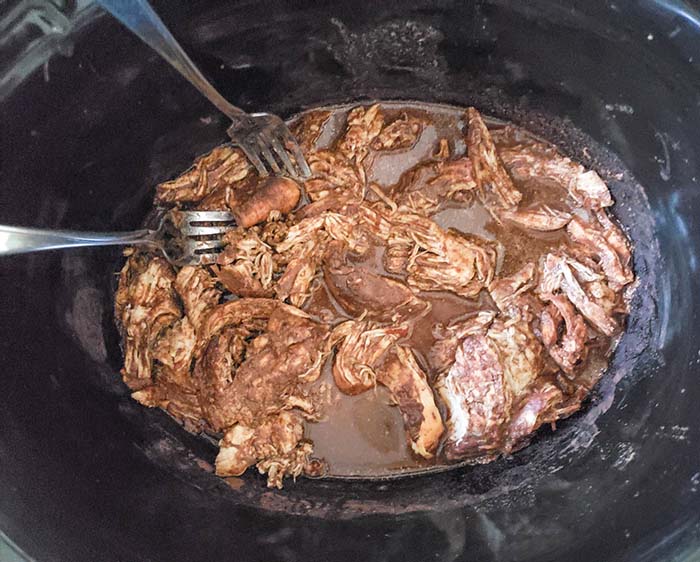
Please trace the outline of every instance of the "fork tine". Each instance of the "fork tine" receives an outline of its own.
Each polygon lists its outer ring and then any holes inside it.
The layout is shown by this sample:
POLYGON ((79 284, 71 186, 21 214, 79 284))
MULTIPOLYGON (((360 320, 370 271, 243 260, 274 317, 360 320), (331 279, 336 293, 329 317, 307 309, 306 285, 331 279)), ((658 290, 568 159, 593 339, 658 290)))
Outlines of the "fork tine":
POLYGON ((210 253, 224 247, 225 245, 223 241, 217 239, 213 240, 196 240, 188 239, 183 244, 185 252, 189 254, 195 254, 210 253))
POLYGON ((182 228, 182 232, 187 236, 214 236, 223 235, 232 230, 235 226, 231 225, 211 226, 193 226, 189 225, 182 228))
POLYGON ((267 139, 263 139, 261 135, 257 138, 258 145, 261 153, 269 165, 272 169, 274 173, 279 175, 281 172, 279 165, 275 159, 274 156, 268 147, 267 139))
POLYGON ((188 223, 201 222, 233 222, 235 219, 232 213, 225 211, 185 211, 184 214, 188 223))
POLYGON ((288 174, 295 179, 299 179, 299 174, 292 161, 290 158, 288 153, 278 138, 272 135, 270 142, 273 149, 283 164, 288 174))
POLYGON ((269 172, 265 165, 262 161, 257 152, 257 147, 252 146, 247 143, 238 143, 238 146, 242 149, 246 156, 256 169, 258 173, 261 177, 267 177, 269 174, 269 172))
POLYGON ((284 143, 291 151, 294 157, 300 172, 299 176, 303 179, 307 179, 310 178, 312 174, 301 149, 296 140, 289 130, 285 127, 283 134, 284 139, 284 143))

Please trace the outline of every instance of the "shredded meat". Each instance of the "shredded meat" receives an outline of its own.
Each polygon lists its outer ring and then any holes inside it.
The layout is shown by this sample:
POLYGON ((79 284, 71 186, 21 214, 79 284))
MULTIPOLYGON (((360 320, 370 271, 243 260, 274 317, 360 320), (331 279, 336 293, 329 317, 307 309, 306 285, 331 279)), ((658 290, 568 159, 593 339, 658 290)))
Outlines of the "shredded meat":
MULTIPOLYGON (((413 288, 425 291, 450 291, 465 297, 474 297, 492 281, 495 268, 496 252, 491 243, 475 236, 469 238, 456 232, 443 230, 433 221, 417 215, 403 214, 394 218, 395 230, 389 240, 389 246, 397 244, 404 245, 408 239, 412 241, 412 250, 406 260, 407 282, 413 288)), ((392 263, 390 271, 397 271, 397 266, 392 263)))
POLYGON ((274 293, 272 286, 275 266, 272 248, 261 240, 257 232, 239 227, 226 234, 223 240, 226 244, 223 252, 219 255, 217 262, 220 267, 215 270, 217 279, 232 293, 241 297, 271 297, 274 293))
POLYGON ((355 317, 363 315, 370 319, 399 322, 403 319, 423 315, 429 310, 429 304, 417 297, 410 288, 398 281, 388 277, 378 275, 364 268, 349 264, 347 256, 347 245, 340 241, 334 241, 329 244, 324 260, 324 279, 335 299, 346 312, 355 317))
POLYGON ((606 210, 614 200, 600 176, 561 154, 555 147, 512 125, 490 127, 474 107, 466 111, 467 130, 445 121, 445 108, 435 113, 412 107, 397 110, 376 104, 346 111, 344 128, 335 109, 306 112, 291 126, 312 172, 303 183, 284 177, 260 177, 238 149, 226 144, 197 159, 187 172, 156 187, 155 203, 176 220, 188 210, 230 210, 238 225, 223 237, 224 246, 213 265, 174 267, 155 251, 128 249, 115 298, 115 313, 124 351, 123 379, 140 405, 164 409, 193 433, 206 432, 219 440, 216 474, 235 477, 254 466, 267 477, 268 487, 281 488, 284 477, 319 476, 335 461, 325 455, 323 437, 307 432, 316 423, 334 423, 325 430, 342 443, 345 431, 371 432, 337 416, 350 408, 365 425, 376 425, 376 442, 395 436, 385 425, 388 418, 365 416, 362 404, 398 408, 403 420, 407 454, 423 467, 447 461, 487 462, 525 446, 536 429, 575 413, 600 376, 596 363, 610 351, 627 315, 626 299, 634 279, 631 243, 606 210), (440 136, 431 148, 425 145, 434 131, 440 136), (392 401, 380 400, 386 390, 392 401))
POLYGON ((579 363, 585 359, 587 351, 585 345, 588 338, 588 332, 583 318, 575 311, 573 306, 567 298, 562 295, 541 295, 542 300, 552 303, 542 311, 541 321, 542 339, 550 355, 559 366, 567 373, 571 374, 579 363), (561 322, 565 322, 563 333, 559 336, 561 329, 561 322))
POLYGON ((303 152, 307 153, 312 151, 316 148, 316 144, 323 131, 324 127, 331 115, 331 111, 317 111, 315 112, 306 114, 291 127, 291 131, 303 152))
POLYGON ((508 143, 507 147, 499 150, 499 154, 505 166, 513 177, 518 180, 545 179, 554 182, 562 187, 569 195, 576 204, 588 209, 599 209, 611 206, 613 201, 606 184, 594 170, 587 170, 581 165, 562 155, 554 148, 541 142, 529 139, 525 142, 511 142, 518 139, 512 128, 506 128, 500 139, 508 143))
POLYGON ((361 393, 375 387, 377 378, 376 366, 383 355, 398 339, 407 335, 409 330, 407 325, 399 325, 395 327, 382 327, 366 321, 347 321, 336 327, 331 336, 331 342, 341 341, 337 350, 333 366, 333 377, 337 387, 346 394, 353 395, 361 393))
POLYGON ((193 167, 176 179, 158 185, 156 192, 156 202, 161 203, 196 203, 218 190, 223 190, 246 178, 250 172, 251 167, 241 150, 225 145, 216 148, 208 154, 197 159, 193 167))
POLYGON ((512 396, 506 382, 495 344, 484 335, 469 335, 461 343, 456 352, 454 363, 448 372, 438 380, 437 388, 449 411, 446 423, 447 432, 444 447, 445 454, 449 459, 469 458, 481 458, 496 453, 501 439, 501 427, 508 422, 512 396))
POLYGON ((599 263, 613 289, 619 289, 632 282, 634 278, 633 272, 629 266, 630 252, 624 240, 620 241, 619 231, 606 216, 604 212, 600 212, 606 222, 606 232, 602 231, 602 225, 588 224, 578 218, 573 219, 566 230, 573 241, 584 247, 599 263))
POLYGON ((337 150, 349 160, 353 160, 358 164, 364 160, 368 153, 372 142, 379 135, 382 130, 384 119, 378 103, 368 108, 358 107, 350 111, 347 118, 347 126, 345 134, 337 146, 337 150))
POLYGON ((377 381, 388 388, 394 401, 403 415, 404 425, 414 452, 424 458, 432 458, 438 446, 441 437, 444 432, 444 426, 432 390, 428 384, 426 375, 417 363, 412 351, 404 346, 396 346, 377 374, 377 381))
POLYGON ((128 260, 121 272, 119 286, 115 299, 115 313, 121 329, 124 346, 124 367, 121 372, 128 387, 137 390, 148 385, 151 381, 154 348, 161 334, 179 320, 182 314, 177 302, 174 286, 175 273, 166 260, 159 257, 150 258, 144 254, 134 253, 128 260))
MULTIPOLYGON (((606 310, 593 296, 586 293, 574 272, 575 270, 581 278, 581 273, 588 270, 584 267, 576 267, 582 265, 570 259, 552 254, 548 254, 545 259, 541 276, 540 291, 547 294, 560 290, 569 300, 594 327, 607 336, 611 336, 616 332, 618 327, 615 321, 606 310)), ((588 276, 583 279, 590 279, 588 276)))
POLYGON ((571 221, 572 217, 570 213, 551 208, 545 204, 537 208, 528 210, 504 211, 500 214, 501 218, 523 228, 545 232, 558 230, 564 227, 571 221))
POLYGON ((462 340, 469 335, 474 335, 485 334, 488 328, 495 318, 495 313, 488 311, 482 311, 467 319, 455 322, 447 326, 438 324, 433 329, 433 334, 435 341, 428 356, 429 361, 434 370, 438 372, 442 372, 446 370, 454 363, 456 352, 462 340))
POLYGON ((379 133, 374 139, 371 144, 372 149, 388 151, 404 149, 410 148, 416 143, 422 132, 425 123, 422 119, 404 114, 383 127, 379 133))
POLYGON ((446 207, 471 202, 471 193, 475 191, 477 186, 473 175, 471 161, 466 157, 450 160, 446 159, 449 148, 442 154, 435 155, 433 160, 426 163, 420 163, 403 174, 391 193, 400 211, 430 217, 446 207))
POLYGON ((510 176, 504 167, 490 133, 478 111, 470 107, 467 112, 469 126, 468 135, 468 151, 480 196, 487 207, 498 209, 509 209, 514 207, 522 200, 522 195, 515 186, 510 176))
POLYGON ((303 440, 303 420, 299 415, 293 412, 284 411, 267 417, 258 425, 254 427, 237 424, 228 429, 219 444, 220 450, 216 459, 216 474, 220 476, 239 476, 250 466, 256 464, 261 473, 268 473, 268 487, 282 488, 282 481, 285 476, 299 477, 310 462, 310 455, 313 449, 311 443, 303 440))
MULTIPOLYGON (((218 431, 238 422, 250 426, 263 417, 306 402, 297 400, 300 396, 299 386, 313 382, 318 378, 324 353, 324 341, 328 333, 327 327, 313 321, 304 313, 293 307, 278 304, 271 312, 267 324, 261 334, 251 340, 256 334, 245 325, 229 325, 213 335, 194 368, 194 375, 200 386, 200 401, 205 417, 212 428, 218 431)), ((221 306, 228 306, 242 301, 234 301, 221 306)), ((315 411, 307 411, 309 415, 313 416, 315 411)))

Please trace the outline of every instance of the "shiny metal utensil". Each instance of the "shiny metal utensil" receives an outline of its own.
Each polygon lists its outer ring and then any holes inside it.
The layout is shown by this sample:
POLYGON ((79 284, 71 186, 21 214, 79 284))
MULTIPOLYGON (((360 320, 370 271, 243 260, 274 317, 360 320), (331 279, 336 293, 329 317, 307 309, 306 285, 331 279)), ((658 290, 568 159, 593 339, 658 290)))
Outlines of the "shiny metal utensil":
POLYGON ((233 121, 228 133, 233 143, 241 148, 261 176, 269 175, 268 166, 275 175, 285 173, 296 179, 306 179, 312 174, 297 142, 284 122, 275 115, 263 113, 249 114, 228 102, 206 79, 185 52, 146 0, 95 0, 99 4, 159 54, 188 80, 223 113, 233 121))
POLYGON ((223 235, 235 226, 233 215, 229 212, 217 211, 182 211, 175 214, 165 214, 156 230, 143 229, 129 232, 92 232, 47 230, 0 225, 0 256, 46 250, 80 247, 122 245, 147 246, 159 249, 170 263, 177 266, 209 264, 215 262, 219 252, 224 246, 223 235))

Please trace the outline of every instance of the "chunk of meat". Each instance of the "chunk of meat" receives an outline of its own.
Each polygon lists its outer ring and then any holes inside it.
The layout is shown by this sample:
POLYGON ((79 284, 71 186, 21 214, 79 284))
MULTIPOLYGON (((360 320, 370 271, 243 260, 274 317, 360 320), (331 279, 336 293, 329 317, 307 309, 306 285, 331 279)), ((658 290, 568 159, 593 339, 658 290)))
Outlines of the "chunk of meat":
POLYGON ((337 150, 349 160, 353 160, 358 164, 362 162, 367 155, 371 144, 375 138, 379 135, 382 130, 384 119, 379 104, 375 104, 367 108, 363 107, 357 107, 348 112, 346 129, 345 133, 337 144, 337 150))
POLYGON ((228 326, 209 340, 202 354, 198 359, 193 374, 194 380, 198 387, 198 397, 203 417, 214 431, 222 431, 237 421, 237 413, 234 409, 235 403, 231 395, 234 390, 233 383, 237 371, 245 357, 248 341, 254 333, 242 326, 228 326))
POLYGON ((513 275, 506 277, 499 278, 491 283, 488 288, 491 297, 494 301, 501 312, 508 313, 512 305, 518 301, 518 297, 535 287, 536 283, 536 266, 531 263, 526 265, 513 275))
POLYGON ((364 315, 369 319, 398 323, 408 318, 424 315, 430 309, 430 305, 416 296, 412 290, 399 281, 372 272, 365 268, 352 265, 347 260, 347 245, 340 241, 332 241, 328 245, 324 259, 324 278, 328 288, 339 305, 351 316, 358 317, 364 315))
POLYGON ((544 295, 540 297, 551 304, 541 313, 541 329, 543 342, 547 348, 549 354, 560 367, 568 374, 573 374, 575 367, 581 362, 585 360, 587 349, 585 345, 588 338, 588 332, 583 318, 575 312, 574 307, 567 298, 562 295, 544 295), (565 327, 563 333, 559 336, 562 320, 565 327))
POLYGON ((525 210, 507 210, 500 213, 500 217, 506 221, 516 225, 521 228, 545 232, 558 230, 565 227, 572 220, 572 215, 567 212, 555 209, 546 205, 542 205, 536 208, 525 210))
POLYGON ((555 148, 548 144, 530 139, 525 144, 516 144, 500 150, 499 154, 504 164, 512 176, 516 179, 522 181, 533 179, 541 180, 545 179, 556 183, 566 190, 573 201, 587 209, 599 209, 611 206, 613 201, 607 186, 596 172, 591 170, 587 171, 583 166, 560 154, 555 148))
POLYGON ((331 111, 315 111, 310 113, 306 113, 290 127, 291 132, 302 150, 305 154, 310 152, 316 148, 316 144, 323 131, 324 127, 331 115, 331 111))
MULTIPOLYGON (((609 241, 599 227, 590 223, 586 223, 577 217, 567 226, 567 231, 572 240, 582 246, 594 256, 604 272, 613 291, 619 289, 634 281, 634 275, 629 265, 629 251, 626 245, 621 245, 622 256, 618 253, 614 244, 618 244, 618 234, 611 230, 609 235, 613 242, 609 241)), ((608 223, 613 227, 612 223, 608 223)))
POLYGON ((160 337, 154 346, 153 358, 169 369, 178 384, 195 392, 190 379, 190 368, 197 339, 194 327, 188 317, 184 317, 179 320, 160 337))
POLYGON ((284 301, 288 299, 291 304, 298 307, 302 307, 311 295, 311 287, 319 269, 323 253, 323 244, 316 238, 297 245, 290 251, 291 257, 282 275, 277 282, 275 289, 276 294, 279 299, 284 301))
POLYGON ((261 240, 257 232, 239 227, 229 232, 222 238, 226 245, 216 260, 220 267, 215 272, 218 280, 232 293, 241 297, 269 297, 273 295, 273 275, 276 271, 272 248, 261 240))
POLYGON ((216 459, 216 474, 220 476, 238 476, 244 473, 247 468, 257 463, 261 473, 268 472, 268 487, 282 488, 282 480, 284 476, 298 477, 302 473, 312 451, 311 443, 303 441, 303 422, 300 416, 293 412, 284 411, 267 417, 260 424, 253 427, 237 424, 228 429, 219 444, 220 450, 216 459))
POLYGON ((213 308, 202 324, 197 334, 197 343, 195 349, 195 357, 198 357, 211 339, 227 327, 231 326, 236 327, 241 326, 251 333, 262 331, 267 323, 274 310, 283 305, 274 299, 256 298, 244 298, 226 302, 213 308))
POLYGON ((387 350, 400 338, 407 336, 409 331, 408 327, 405 323, 394 327, 383 327, 371 322, 351 320, 338 325, 331 334, 330 341, 334 346, 337 341, 341 342, 337 349, 332 371, 335 383, 341 392, 350 395, 355 395, 373 388, 376 384, 376 365, 387 350))
POLYGON ((156 383, 133 392, 130 397, 146 407, 158 407, 163 409, 183 423, 186 430, 197 433, 202 431, 202 413, 196 393, 174 381, 181 379, 180 375, 173 375, 169 368, 162 366, 156 366, 154 370, 156 383))
POLYGON ((413 288, 424 291, 450 291, 458 295, 470 298, 475 296, 492 281, 496 263, 496 252, 491 242, 474 236, 468 238, 454 231, 444 231, 433 221, 417 215, 400 214, 393 218, 396 229, 401 229, 400 236, 411 239, 417 248, 406 261, 407 283, 413 288))
POLYGON ((215 270, 216 276, 219 282, 229 291, 233 294, 240 297, 271 297, 275 294, 272 288, 265 288, 260 281, 255 276, 254 272, 248 263, 241 263, 221 266, 215 270))
MULTIPOLYGON (((326 353, 324 342, 328 334, 328 328, 310 319, 305 313, 291 306, 280 304, 271 312, 264 332, 244 346, 244 359, 233 376, 228 365, 234 365, 237 357, 232 350, 238 351, 233 344, 218 343, 232 328, 228 329, 213 337, 206 350, 195 366, 194 374, 200 385, 200 399, 207 419, 214 429, 226 428, 236 423, 253 424, 262 417, 304 404, 314 408, 313 401, 303 400, 305 394, 299 387, 317 380, 320 374, 321 364, 326 353), (216 348, 211 346, 217 346, 232 358, 227 361, 216 348)), ((308 415, 314 416, 314 412, 309 410, 308 415)), ((245 299, 263 301, 264 299, 245 299)))
POLYGON ((504 447, 505 452, 510 452, 523 446, 526 439, 539 427, 545 423, 550 423, 556 420, 569 415, 580 408, 580 400, 566 400, 561 390, 551 382, 542 382, 533 387, 514 409, 514 413, 506 431, 507 438, 504 447))
POLYGON ((522 195, 515 186, 510 176, 504 167, 498 154, 490 133, 478 111, 474 108, 468 108, 467 113, 469 129, 467 138, 468 154, 471 161, 475 180, 479 190, 479 194, 487 208, 501 210, 513 208, 521 201, 522 195))
POLYGON ((452 160, 440 160, 419 164, 413 168, 403 173, 398 183, 392 188, 391 195, 396 201, 400 211, 417 214, 427 217, 456 202, 463 203, 470 201, 471 193, 478 187, 473 177, 471 161, 466 157, 452 160))
POLYGON ((135 253, 129 257, 120 274, 119 286, 115 298, 115 311, 124 344, 124 366, 122 373, 125 382, 130 388, 137 390, 151 384, 154 348, 162 334, 180 320, 182 313, 179 306, 174 286, 175 274, 172 268, 164 258, 135 253))
POLYGON ((586 294, 569 264, 573 261, 554 254, 548 254, 544 260, 539 288, 540 292, 545 294, 554 293, 560 290, 569 300, 594 327, 605 335, 610 336, 614 334, 618 327, 608 311, 586 294))
POLYGON ((390 151, 410 148, 416 144, 422 132, 425 123, 423 119, 415 116, 410 116, 405 113, 398 118, 383 127, 379 133, 374 139, 371 144, 372 149, 380 151, 390 151))
POLYGON ((487 333, 488 338, 495 344, 503 371, 505 383, 509 388, 509 394, 516 398, 522 395, 529 385, 534 382, 543 369, 543 349, 542 345, 536 336, 529 322, 521 318, 511 318, 504 320, 497 318, 491 325, 487 333))
POLYGON ((360 255, 368 251, 370 247, 368 234, 364 226, 359 223, 360 215, 352 218, 332 212, 325 212, 316 216, 303 219, 290 228, 284 240, 277 245, 276 249, 288 263, 284 272, 278 281, 275 290, 279 298, 283 300, 289 299, 294 306, 302 306, 310 296, 312 283, 315 278, 329 239, 341 241, 346 244, 353 253, 360 255))
POLYGON ((444 426, 431 388, 428 383, 426 375, 419 366, 411 349, 398 345, 377 372, 377 381, 388 388, 394 401, 397 405, 402 414, 405 428, 413 451, 424 458, 432 458, 438 446, 441 437, 444 432, 444 426))
POLYGON ((491 311, 481 311, 466 319, 456 321, 446 326, 439 324, 433 327, 433 335, 435 341, 428 354, 428 361, 431 367, 438 372, 444 372, 454 363, 456 352, 462 340, 470 335, 484 335, 495 317, 495 313, 491 311))
POLYGON ((618 226, 611 220, 605 209, 600 209, 594 213, 601 228, 605 239, 618 255, 622 264, 623 268, 629 268, 631 261, 631 250, 629 241, 618 226))
POLYGON ((238 189, 232 191, 227 203, 239 226, 247 228, 267 220, 271 213, 276 212, 283 214, 291 212, 299 201, 301 194, 300 185, 290 178, 276 176, 248 182, 242 182, 238 189))
POLYGON ((191 266, 184 266, 177 274, 174 285, 183 304, 185 313, 194 329, 197 330, 212 308, 218 304, 221 298, 221 293, 216 287, 213 278, 203 269, 191 266))
POLYGON ((196 203, 220 188, 224 188, 244 179, 250 174, 251 167, 242 151, 229 145, 224 145, 215 148, 209 153, 197 159, 192 168, 174 180, 159 184, 156 189, 156 201, 160 203, 196 203))
POLYGON ((436 386, 438 392, 448 409, 446 424, 447 431, 444 446, 444 454, 450 460, 469 458, 476 460, 488 460, 496 454, 501 440, 501 426, 509 421, 511 405, 513 398, 499 361, 498 352, 495 343, 484 335, 470 335, 463 340, 456 353, 455 361, 448 373, 439 377, 436 386))
MULTIPOLYGON (((355 200, 358 204, 362 200, 366 184, 366 176, 363 168, 351 162, 342 155, 334 151, 322 150, 308 154, 307 161, 313 176, 304 183, 305 190, 312 202, 316 202, 329 196, 334 195, 333 201, 339 204, 345 204, 349 200, 355 200)), ((326 210, 338 210, 334 208, 326 210)))

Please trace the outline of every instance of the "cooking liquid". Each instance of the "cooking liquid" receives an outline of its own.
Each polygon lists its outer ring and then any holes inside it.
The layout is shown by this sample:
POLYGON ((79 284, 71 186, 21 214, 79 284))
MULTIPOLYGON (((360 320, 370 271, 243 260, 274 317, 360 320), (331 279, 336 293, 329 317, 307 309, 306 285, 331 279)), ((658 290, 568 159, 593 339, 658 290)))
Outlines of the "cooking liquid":
MULTIPOLYGON (((305 437, 314 442, 314 457, 322 458, 327 462, 330 476, 347 477, 378 477, 437 468, 448 464, 439 452, 433 459, 427 460, 413 454, 404 431, 402 416, 398 408, 392 405, 390 393, 381 386, 357 396, 349 396, 339 392, 332 381, 333 354, 325 362, 319 383, 327 381, 334 389, 334 399, 325 422, 306 424, 305 437)), ((452 158, 463 155, 466 149, 465 143, 466 121, 463 109, 444 105, 402 102, 382 102, 382 109, 387 123, 404 113, 426 118, 430 124, 424 127, 421 136, 413 147, 403 151, 370 153, 365 162, 368 182, 376 182, 388 193, 404 173, 436 153, 440 139, 448 139, 452 158)), ((472 203, 452 205, 432 217, 441 227, 498 241, 502 245, 497 274, 503 276, 512 274, 529 262, 536 262, 545 253, 558 247, 565 239, 565 232, 544 233, 524 230, 496 222, 476 198, 472 203)), ((433 305, 430 313, 418 322, 413 331, 404 343, 413 348, 418 361, 432 382, 437 374, 430 370, 425 358, 434 341, 431 328, 437 323, 448 324, 478 310, 496 309, 487 293, 483 291, 477 299, 466 299, 447 292, 425 292, 418 295, 433 305)), ((545 181, 515 182, 523 194, 523 207, 537 200, 567 210, 565 190, 545 181)), ((344 130, 347 111, 353 106, 335 106, 311 110, 333 111, 317 141, 317 148, 328 147, 344 130)), ((585 370, 577 376, 592 386, 603 372, 611 346, 611 341, 599 337, 597 349, 592 349, 585 370)), ((315 293, 305 307, 308 313, 334 317, 340 322, 348 318, 324 286, 315 293)), ((383 248, 378 247, 357 263, 378 274, 397 277, 386 272, 382 265, 383 248)), ((488 120, 489 128, 493 130, 505 126, 503 122, 488 120)), ((418 181, 429 181, 429 176, 418 181)))

